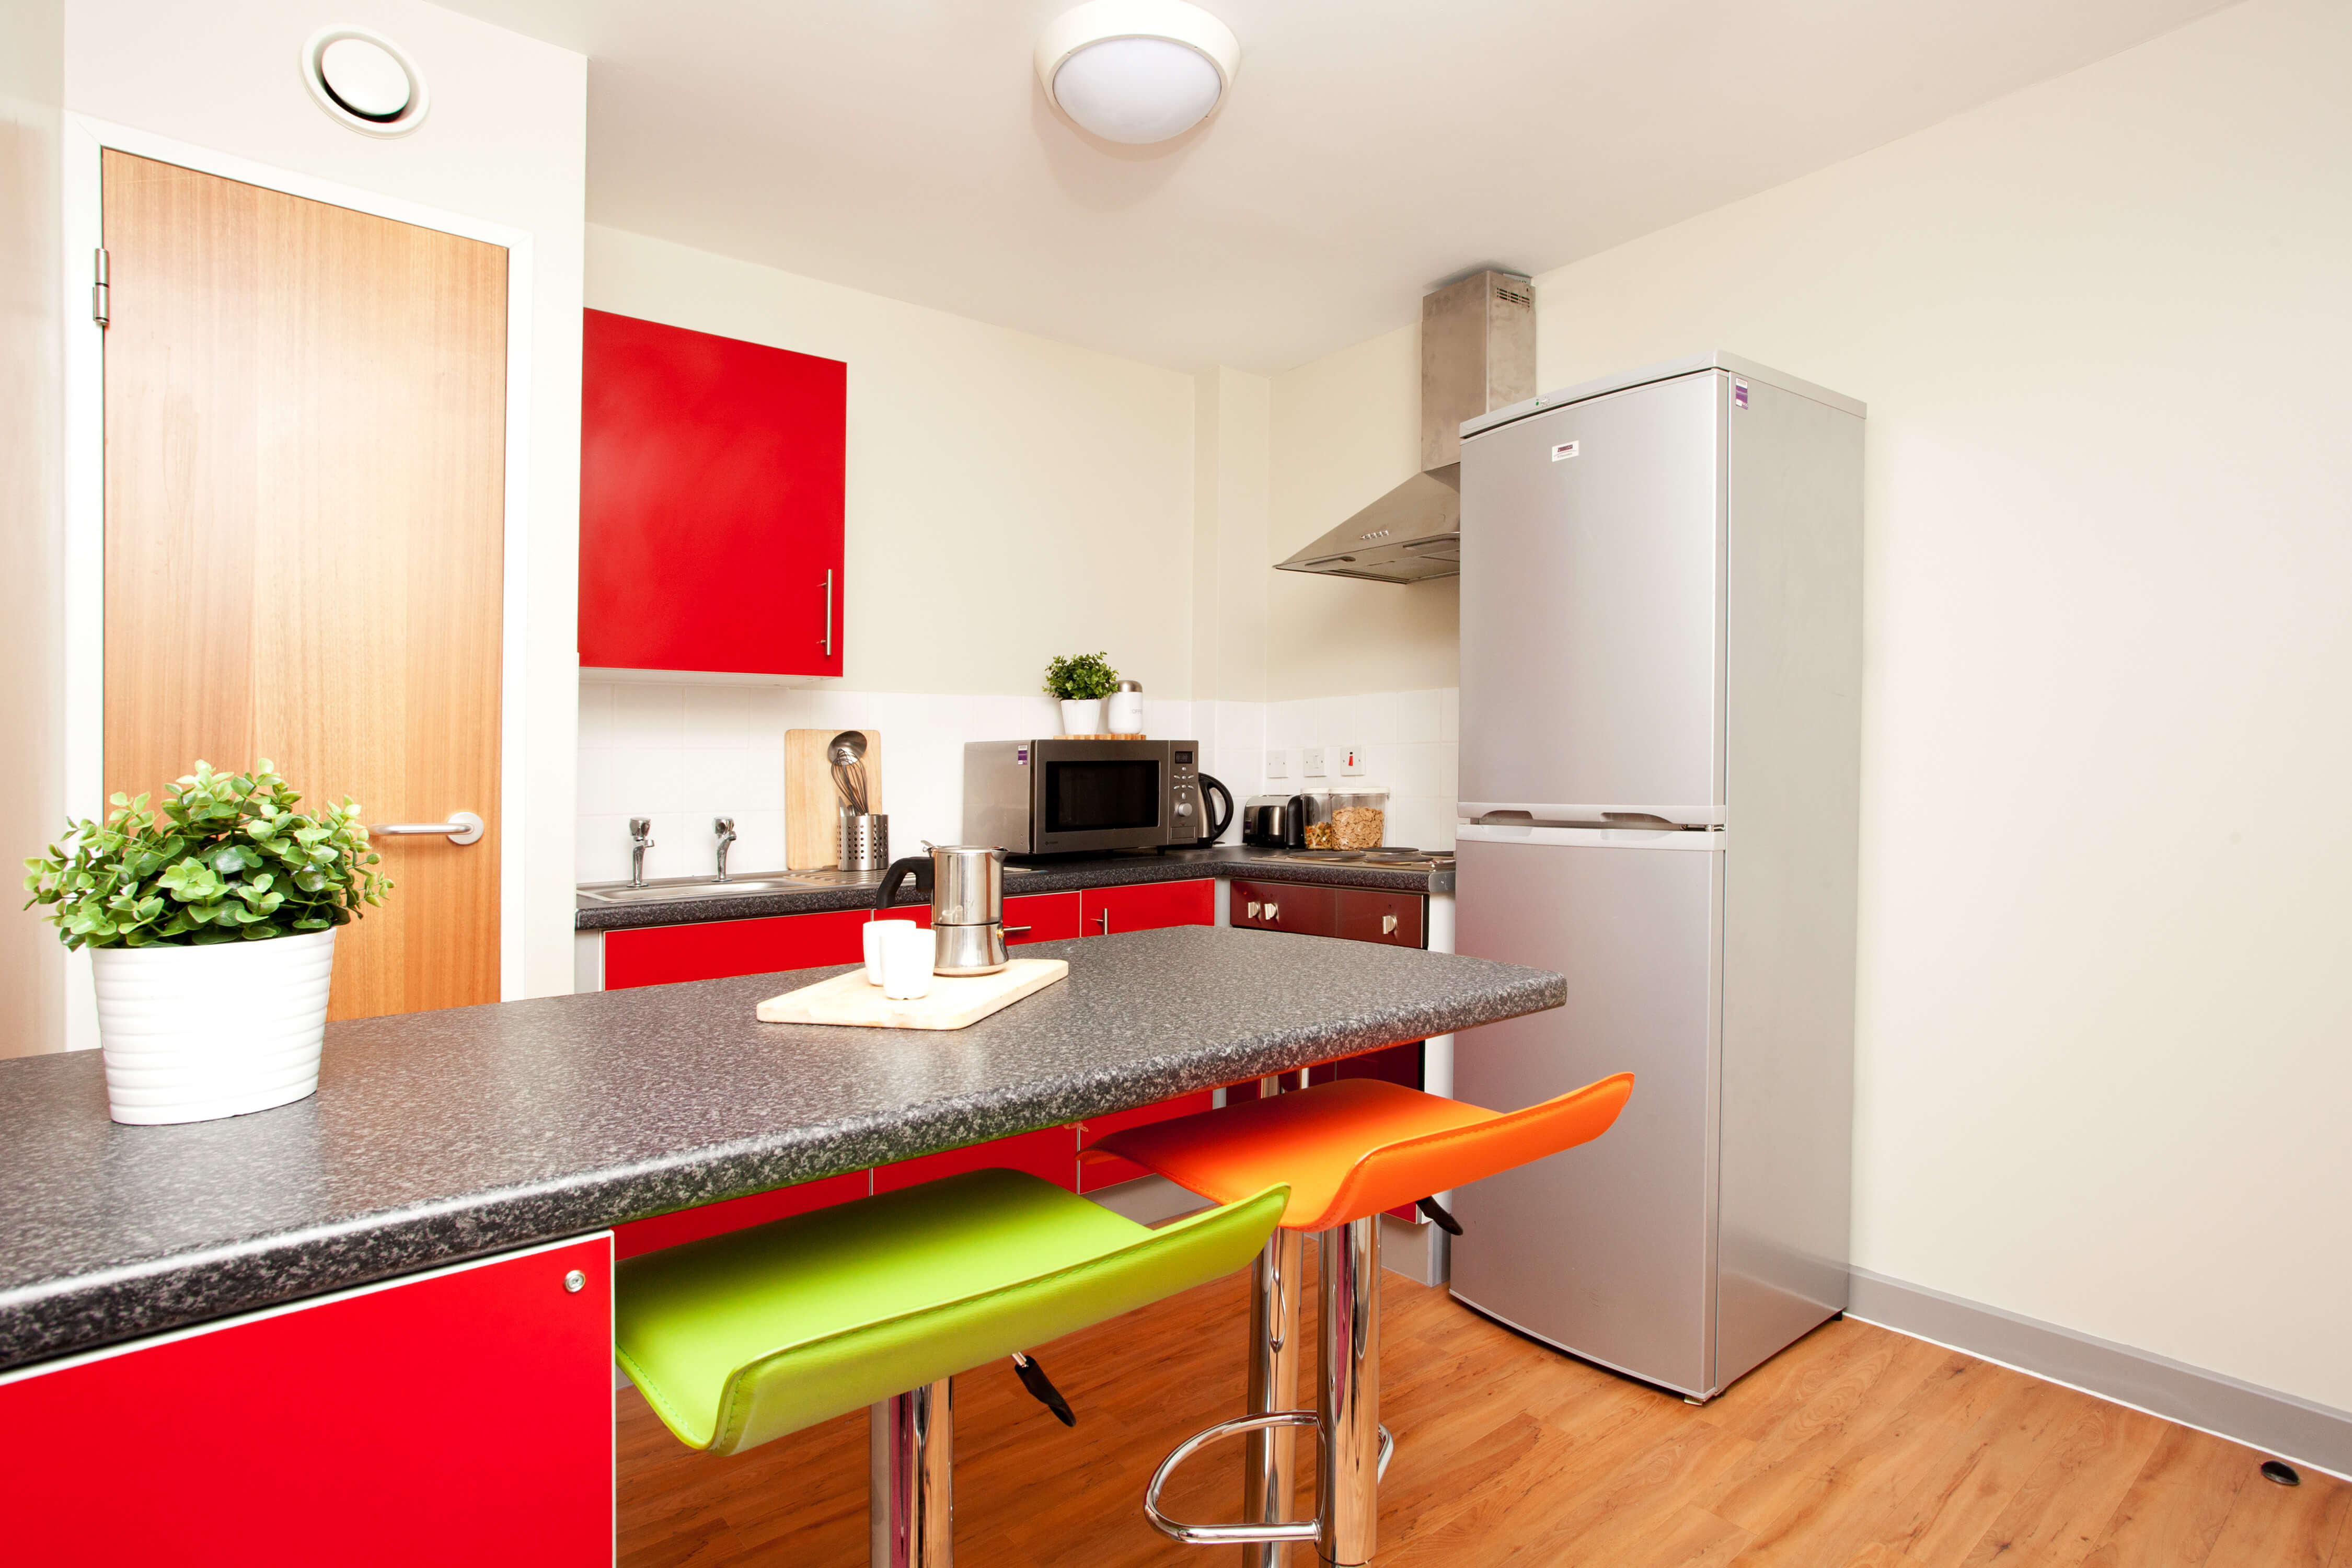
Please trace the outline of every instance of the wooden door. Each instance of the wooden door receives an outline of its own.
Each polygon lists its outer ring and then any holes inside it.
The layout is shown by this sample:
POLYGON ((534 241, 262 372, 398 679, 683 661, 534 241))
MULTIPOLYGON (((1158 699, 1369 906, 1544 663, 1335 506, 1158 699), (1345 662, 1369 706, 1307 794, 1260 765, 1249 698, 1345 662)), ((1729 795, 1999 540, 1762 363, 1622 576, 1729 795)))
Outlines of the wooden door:
POLYGON ((398 885, 384 905, 339 932, 330 1016, 352 1017, 493 1001, 499 996, 500 823, 499 819, 507 254, 503 248, 108 150, 103 158, 104 222, 112 289, 106 348, 105 781, 108 791, 155 794, 202 759, 227 771, 268 757, 310 802, 353 797, 369 823, 439 821, 468 810, 487 825, 470 846, 430 837, 379 837, 384 868, 398 885))

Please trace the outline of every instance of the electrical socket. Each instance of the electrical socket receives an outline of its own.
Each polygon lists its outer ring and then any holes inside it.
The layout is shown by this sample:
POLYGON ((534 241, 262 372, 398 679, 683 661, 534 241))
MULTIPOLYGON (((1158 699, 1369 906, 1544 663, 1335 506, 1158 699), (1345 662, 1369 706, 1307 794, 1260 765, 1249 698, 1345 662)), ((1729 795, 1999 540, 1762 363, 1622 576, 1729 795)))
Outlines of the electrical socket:
POLYGON ((1270 779, 1284 779, 1287 777, 1288 754, 1286 749, 1272 749, 1265 752, 1265 776, 1270 779))
POLYGON ((1301 773, 1303 777, 1317 778, 1325 776, 1325 752, 1323 747, 1301 747, 1301 773))
POLYGON ((1340 775, 1360 776, 1364 771, 1362 763, 1362 751, 1360 746, 1349 745, 1339 748, 1339 759, 1337 771, 1340 775))

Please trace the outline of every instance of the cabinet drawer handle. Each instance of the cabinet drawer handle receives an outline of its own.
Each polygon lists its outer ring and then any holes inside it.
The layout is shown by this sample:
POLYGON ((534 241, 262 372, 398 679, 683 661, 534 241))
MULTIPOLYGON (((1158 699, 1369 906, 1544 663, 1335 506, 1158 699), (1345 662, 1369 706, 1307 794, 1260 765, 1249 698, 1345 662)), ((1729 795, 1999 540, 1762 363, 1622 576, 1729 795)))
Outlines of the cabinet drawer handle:
POLYGON ((1394 913, 1383 915, 1381 927, 1383 934, 1393 934, 1397 931, 1399 922, 1398 918, 1394 913))
POLYGON ((1098 917, 1100 934, 1110 934, 1110 911, 1106 909, 1099 912, 1098 917))
POLYGON ((1026 934, 1032 931, 1034 928, 1031 924, 1019 926, 1006 926, 1002 928, 1002 934, 1009 939, 1014 936, 1026 934))

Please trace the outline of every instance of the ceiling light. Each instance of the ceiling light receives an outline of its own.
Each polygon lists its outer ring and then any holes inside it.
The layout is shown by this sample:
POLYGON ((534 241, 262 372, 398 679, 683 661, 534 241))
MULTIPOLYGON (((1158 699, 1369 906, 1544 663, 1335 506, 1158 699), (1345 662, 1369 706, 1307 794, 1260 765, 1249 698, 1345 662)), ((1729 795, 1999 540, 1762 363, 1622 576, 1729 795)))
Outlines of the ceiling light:
POLYGON ((1241 47, 1233 32, 1211 14, 1181 0, 1094 0, 1059 16, 1044 30, 1036 47, 1036 68, 1049 98, 1076 125, 1108 141, 1135 145, 1166 141, 1192 128, 1214 110, 1237 71, 1241 47))

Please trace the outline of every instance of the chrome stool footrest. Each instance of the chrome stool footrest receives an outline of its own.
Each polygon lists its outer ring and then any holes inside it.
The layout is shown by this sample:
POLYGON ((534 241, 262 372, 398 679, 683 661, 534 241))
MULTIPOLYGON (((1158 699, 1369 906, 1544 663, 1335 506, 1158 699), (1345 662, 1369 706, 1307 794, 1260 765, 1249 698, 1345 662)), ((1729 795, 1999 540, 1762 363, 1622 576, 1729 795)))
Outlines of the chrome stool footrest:
POLYGON ((1214 1439, 1276 1427, 1297 1426, 1318 1428, 1318 1416, 1315 1411, 1296 1410, 1248 1415, 1222 1422, 1192 1436, 1171 1451, 1156 1470, 1147 1489, 1144 1510, 1153 1526, 1177 1541, 1196 1544, 1235 1544, 1317 1541, 1321 1528, 1317 1520, 1276 1523, 1189 1524, 1168 1518, 1158 1506, 1161 1490, 1179 1465, 1203 1445, 1214 1439))

